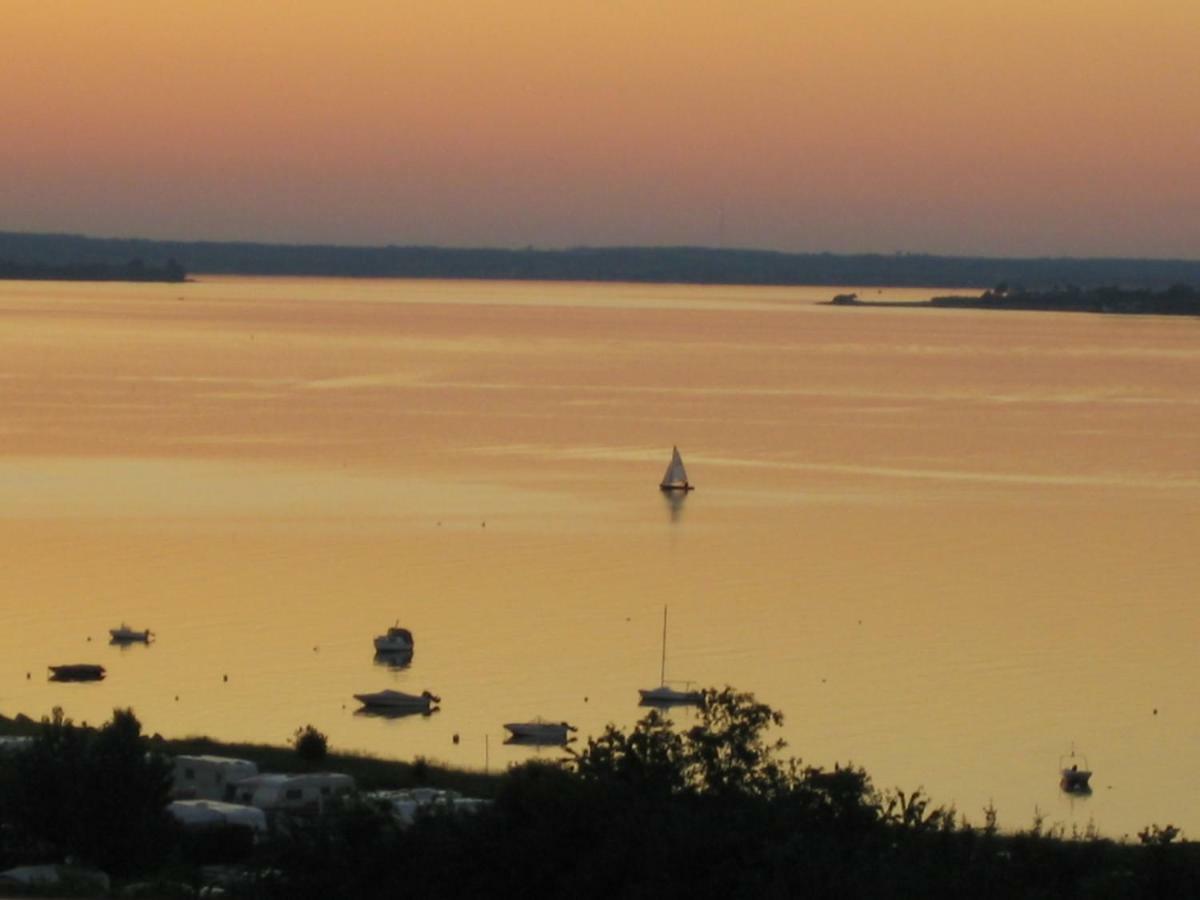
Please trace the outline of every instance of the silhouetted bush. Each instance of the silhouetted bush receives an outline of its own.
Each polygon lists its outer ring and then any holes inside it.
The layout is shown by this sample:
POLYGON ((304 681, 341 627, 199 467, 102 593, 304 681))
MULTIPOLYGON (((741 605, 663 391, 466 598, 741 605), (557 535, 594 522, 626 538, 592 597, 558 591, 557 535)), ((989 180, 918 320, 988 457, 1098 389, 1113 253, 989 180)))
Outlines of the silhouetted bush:
POLYGON ((328 740, 326 735, 310 724, 295 730, 293 737, 293 746, 298 757, 307 763, 315 764, 321 762, 326 758, 328 751, 328 740))

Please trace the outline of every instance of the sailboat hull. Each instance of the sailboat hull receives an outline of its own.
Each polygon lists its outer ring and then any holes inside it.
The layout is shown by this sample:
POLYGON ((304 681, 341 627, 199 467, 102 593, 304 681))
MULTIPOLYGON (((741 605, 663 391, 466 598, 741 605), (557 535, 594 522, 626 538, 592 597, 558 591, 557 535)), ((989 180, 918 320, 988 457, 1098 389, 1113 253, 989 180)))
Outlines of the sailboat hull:
POLYGON ((687 484, 660 484, 660 490, 666 492, 671 492, 676 491, 685 492, 695 490, 694 486, 687 484))

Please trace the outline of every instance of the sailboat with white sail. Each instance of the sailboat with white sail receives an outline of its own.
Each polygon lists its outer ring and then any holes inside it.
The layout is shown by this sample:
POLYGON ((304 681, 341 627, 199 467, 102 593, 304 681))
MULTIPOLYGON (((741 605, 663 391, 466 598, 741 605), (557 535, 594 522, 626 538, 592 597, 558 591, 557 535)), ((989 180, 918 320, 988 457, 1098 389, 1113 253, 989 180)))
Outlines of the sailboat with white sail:
POLYGON ((667 607, 664 605, 662 649, 660 677, 660 686, 650 689, 639 689, 642 705, 653 706, 702 705, 704 698, 703 692, 694 689, 691 682, 685 682, 683 688, 672 687, 665 678, 666 641, 667 623, 667 607))
POLYGON ((680 491, 685 492, 694 490, 694 486, 690 484, 679 450, 676 445, 673 449, 672 457, 660 485, 660 491, 680 491))

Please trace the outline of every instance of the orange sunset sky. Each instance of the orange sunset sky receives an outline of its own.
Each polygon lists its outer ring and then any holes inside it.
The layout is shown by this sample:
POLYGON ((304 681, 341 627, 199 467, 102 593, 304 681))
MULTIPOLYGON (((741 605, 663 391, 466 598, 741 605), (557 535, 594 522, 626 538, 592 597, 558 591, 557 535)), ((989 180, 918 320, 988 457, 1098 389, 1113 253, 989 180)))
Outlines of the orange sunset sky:
POLYGON ((477 2, 378 0, 0 0, 0 229, 192 239, 558 247, 585 244, 702 244, 807 251, 905 251, 965 254, 1200 256, 1200 2, 1196 0, 686 0, 584 0, 477 2))

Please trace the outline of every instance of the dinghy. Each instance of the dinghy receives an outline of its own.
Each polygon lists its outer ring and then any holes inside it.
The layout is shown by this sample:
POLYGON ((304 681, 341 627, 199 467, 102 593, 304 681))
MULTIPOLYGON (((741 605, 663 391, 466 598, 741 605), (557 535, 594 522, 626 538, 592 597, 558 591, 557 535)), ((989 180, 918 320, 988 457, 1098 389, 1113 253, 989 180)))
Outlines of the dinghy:
POLYGON ((687 473, 677 447, 674 447, 672 457, 660 485, 660 491, 681 491, 685 492, 694 490, 694 486, 689 483, 687 473))
POLYGON ((566 722, 548 722, 540 718, 529 722, 513 723, 506 723, 503 727, 511 733, 511 742, 550 745, 559 745, 566 744, 569 738, 569 733, 577 731, 575 727, 566 722))

